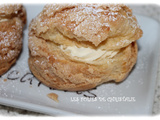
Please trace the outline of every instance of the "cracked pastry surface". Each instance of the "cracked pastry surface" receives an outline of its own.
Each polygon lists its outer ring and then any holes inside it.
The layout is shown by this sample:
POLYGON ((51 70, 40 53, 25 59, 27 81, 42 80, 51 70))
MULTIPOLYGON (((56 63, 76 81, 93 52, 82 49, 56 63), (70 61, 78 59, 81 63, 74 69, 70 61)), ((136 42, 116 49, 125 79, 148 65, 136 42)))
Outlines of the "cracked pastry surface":
POLYGON ((22 34, 23 28, 26 22, 26 14, 25 10, 23 6, 19 4, 7 4, 5 5, 0 5, 0 75, 4 74, 16 61, 17 58, 21 50, 22 46, 22 34))
POLYGON ((62 90, 71 90, 69 91, 85 90, 93 88, 105 82, 113 80, 117 82, 123 81, 128 75, 132 68, 136 62, 137 56, 137 45, 136 41, 141 37, 143 33, 138 24, 136 18, 132 14, 132 10, 125 5, 101 4, 54 4, 50 5, 46 5, 41 13, 35 18, 31 21, 29 28, 29 47, 30 51, 29 64, 31 70, 36 77, 43 83, 50 87, 62 90))

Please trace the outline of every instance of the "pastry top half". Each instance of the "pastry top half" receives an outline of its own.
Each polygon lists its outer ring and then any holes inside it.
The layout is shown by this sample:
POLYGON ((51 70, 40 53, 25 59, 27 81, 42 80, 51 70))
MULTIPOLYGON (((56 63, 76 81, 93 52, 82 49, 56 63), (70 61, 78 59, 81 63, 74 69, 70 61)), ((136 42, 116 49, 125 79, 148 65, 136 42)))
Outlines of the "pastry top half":
POLYGON ((0 75, 7 71, 16 60, 21 50, 22 46, 22 34, 23 28, 26 22, 26 12, 23 6, 19 4, 6 4, 4 5, 0 5, 0 75))
POLYGON ((4 5, 0 5, 0 19, 1 23, 3 21, 11 20, 16 17, 20 19, 21 20, 22 20, 23 25, 26 24, 26 12, 24 7, 20 4, 2 4, 4 5))
POLYGON ((138 25, 135 16, 132 15, 132 10, 126 6, 124 5, 114 5, 110 4, 105 5, 93 4, 53 4, 51 5, 46 5, 43 10, 33 22, 34 22, 31 27, 34 31, 36 35, 37 36, 50 40, 58 44, 69 46, 67 45, 72 46, 80 44, 80 46, 93 48, 97 48, 98 47, 103 50, 111 50, 119 49, 128 45, 132 42, 138 39, 142 36, 142 31, 138 25), (62 37, 62 39, 57 39, 57 37, 62 37), (66 39, 62 41, 65 37, 66 39))

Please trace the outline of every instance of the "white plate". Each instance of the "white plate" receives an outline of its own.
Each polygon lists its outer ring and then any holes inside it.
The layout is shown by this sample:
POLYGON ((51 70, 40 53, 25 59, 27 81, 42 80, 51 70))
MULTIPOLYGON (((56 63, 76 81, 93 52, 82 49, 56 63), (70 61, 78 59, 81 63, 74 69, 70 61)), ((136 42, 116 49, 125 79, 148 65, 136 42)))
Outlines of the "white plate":
MULTIPOLYGON (((39 84, 39 81, 32 76, 28 67, 28 34, 27 27, 24 32, 23 50, 17 62, 7 73, 0 77, 0 103, 8 106, 12 106, 33 111, 35 111, 52 115, 77 115, 75 114, 87 115, 91 114, 96 115, 101 115, 99 114, 108 115, 150 115, 152 112, 153 101, 156 81, 158 61, 159 49, 159 23, 153 19, 140 15, 136 15, 139 23, 144 33, 142 38, 138 42, 139 50, 137 63, 128 78, 123 82, 119 84, 110 83, 101 85, 95 89, 89 91, 81 92, 67 92, 55 90, 50 89, 42 84, 39 84), (53 92, 59 95, 59 104, 47 97, 47 94, 53 92)), ((28 22, 27 25, 28 26, 32 18, 34 18, 42 9, 44 5, 26 5, 28 22)))

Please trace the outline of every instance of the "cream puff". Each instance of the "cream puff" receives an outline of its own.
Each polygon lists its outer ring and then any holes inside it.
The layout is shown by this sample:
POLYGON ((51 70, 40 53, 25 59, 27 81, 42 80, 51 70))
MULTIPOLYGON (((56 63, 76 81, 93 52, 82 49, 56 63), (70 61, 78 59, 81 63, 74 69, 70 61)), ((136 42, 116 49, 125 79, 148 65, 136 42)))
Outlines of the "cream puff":
POLYGON ((103 83, 110 81, 120 82, 124 80, 128 75, 131 70, 135 64, 137 59, 137 54, 138 50, 136 41, 141 37, 143 33, 138 24, 136 18, 132 13, 131 9, 125 5, 113 4, 51 4, 45 6, 41 13, 35 18, 31 21, 29 28, 29 48, 30 52, 29 61, 29 67, 32 72, 41 82, 50 87, 61 90, 78 91, 91 89, 103 83))
POLYGON ((20 53, 22 46, 22 36, 23 28, 26 22, 26 12, 23 6, 18 4, 7 4, 5 5, 0 5, 0 75, 4 74, 7 70, 8 71, 11 66, 16 62, 17 58, 20 53))

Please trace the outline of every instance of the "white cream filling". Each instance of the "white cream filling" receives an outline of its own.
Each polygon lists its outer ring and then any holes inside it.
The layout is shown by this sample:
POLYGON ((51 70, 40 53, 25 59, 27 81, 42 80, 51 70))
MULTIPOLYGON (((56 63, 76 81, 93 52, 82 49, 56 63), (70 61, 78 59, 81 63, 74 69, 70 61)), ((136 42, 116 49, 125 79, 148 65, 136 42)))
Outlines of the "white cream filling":
POLYGON ((66 47, 62 45, 60 45, 60 49, 64 51, 62 52, 65 52, 70 55, 77 58, 79 60, 87 62, 92 62, 102 57, 103 58, 107 57, 110 58, 111 58, 117 54, 117 51, 106 51, 98 49, 97 50, 89 48, 85 48, 83 47, 79 48, 75 46, 70 46, 66 47))
POLYGON ((0 19, 0 22, 8 21, 8 19, 0 19))

